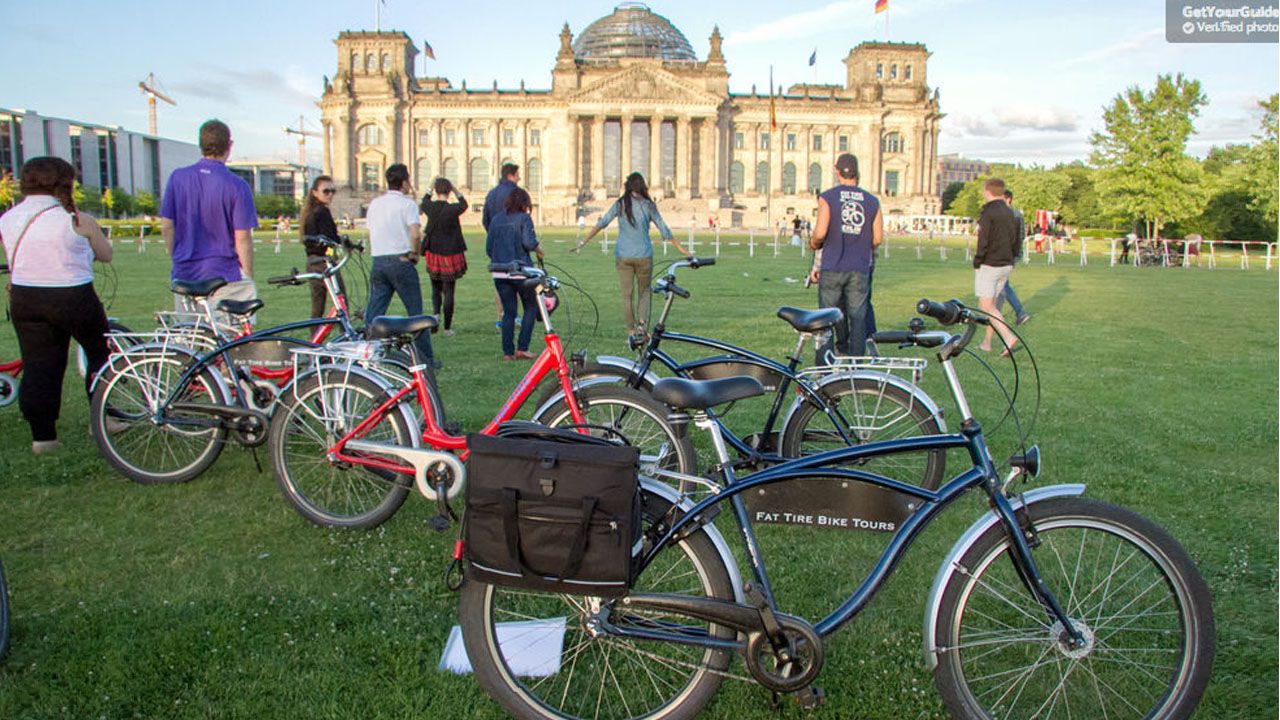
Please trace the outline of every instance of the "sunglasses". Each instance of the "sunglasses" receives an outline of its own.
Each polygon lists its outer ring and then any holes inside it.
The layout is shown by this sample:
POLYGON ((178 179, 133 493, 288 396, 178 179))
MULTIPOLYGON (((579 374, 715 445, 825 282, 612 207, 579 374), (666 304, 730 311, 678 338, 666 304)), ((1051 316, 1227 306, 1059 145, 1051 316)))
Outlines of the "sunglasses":
POLYGON ((321 194, 328 195, 333 195, 336 193, 336 189, 330 188, 320 190, 321 194))

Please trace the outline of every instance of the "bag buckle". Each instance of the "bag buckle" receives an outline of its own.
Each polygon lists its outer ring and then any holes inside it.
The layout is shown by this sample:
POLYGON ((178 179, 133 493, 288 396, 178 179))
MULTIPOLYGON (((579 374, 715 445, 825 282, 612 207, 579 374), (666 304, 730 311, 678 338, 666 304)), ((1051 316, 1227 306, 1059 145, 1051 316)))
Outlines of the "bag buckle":
POLYGON ((550 478, 541 478, 539 481, 540 488, 544 496, 549 496, 553 494, 555 489, 555 480, 550 478))

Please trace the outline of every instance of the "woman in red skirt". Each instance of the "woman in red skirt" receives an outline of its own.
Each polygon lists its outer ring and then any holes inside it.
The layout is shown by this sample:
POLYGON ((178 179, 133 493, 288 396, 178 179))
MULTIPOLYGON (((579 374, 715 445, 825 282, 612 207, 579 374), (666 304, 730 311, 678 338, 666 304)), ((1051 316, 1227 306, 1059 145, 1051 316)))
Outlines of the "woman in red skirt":
POLYGON ((467 202, 447 178, 437 178, 421 202, 420 209, 427 219, 421 248, 431 285, 433 314, 440 315, 443 309, 443 335, 453 336, 452 323, 455 304, 455 282, 466 273, 467 265, 465 253, 467 248, 461 229, 459 218, 468 208, 467 202))

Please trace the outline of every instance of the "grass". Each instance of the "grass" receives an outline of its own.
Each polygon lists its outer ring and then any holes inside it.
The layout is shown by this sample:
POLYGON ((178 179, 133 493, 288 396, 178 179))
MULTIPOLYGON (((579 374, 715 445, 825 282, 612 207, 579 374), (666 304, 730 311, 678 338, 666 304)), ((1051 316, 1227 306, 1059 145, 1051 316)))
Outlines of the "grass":
MULTIPOLYGON (((115 475, 97 453, 87 433, 87 406, 76 377, 68 377, 60 430, 65 447, 52 458, 30 456, 28 430, 15 406, 0 409, 0 552, 11 584, 14 646, 0 669, 0 718, 179 718, 502 717, 471 679, 436 671, 457 603, 440 579, 454 537, 425 527, 433 508, 413 497, 395 518, 374 532, 332 532, 310 526, 284 505, 270 473, 246 451, 230 447, 206 475, 180 487, 142 487, 115 475)), ((1013 276, 1034 320, 1024 329, 1039 363, 1044 396, 1034 437, 1045 453, 1046 470, 1037 484, 1087 482, 1090 496, 1129 506, 1169 528, 1194 556, 1214 593, 1219 644, 1212 681, 1199 718, 1275 717, 1277 709, 1277 282, 1271 273, 1223 264, 1216 270, 1107 268, 1098 256, 1084 269, 1071 256, 1048 268, 1040 256, 1013 276)), ((870 608, 828 644, 822 684, 832 717, 938 718, 944 714, 920 655, 923 602, 939 560, 963 528, 985 508, 976 496, 948 513, 919 541, 870 608)), ((792 348, 795 335, 772 315, 779 305, 814 306, 814 292, 795 282, 809 266, 794 249, 748 257, 744 246, 725 245, 719 266, 682 274, 681 284, 695 294, 672 312, 672 328, 720 337, 780 359, 792 348)), ((477 236, 471 251, 472 272, 460 283, 455 338, 436 336, 445 406, 466 429, 482 426, 514 386, 522 368, 501 362, 491 289, 477 236)), ((781 599, 808 611, 849 592, 885 536, 765 528, 781 599), (815 541, 841 550, 814 552, 815 541)), ((882 328, 902 327, 918 298, 970 297, 973 274, 955 247, 943 263, 935 248, 916 260, 912 239, 900 239, 876 272, 875 300, 882 328)), ((549 233, 548 257, 574 274, 600 305, 600 332, 592 338, 586 301, 565 293, 573 320, 568 347, 627 356, 611 259, 594 247, 578 258, 566 253, 573 236, 549 233)), ((167 259, 154 243, 145 255, 123 243, 116 260, 120 283, 112 313, 134 328, 148 328, 151 311, 168 306, 167 259)), ((708 718, 776 718, 765 691, 730 681, 707 711, 708 718)), ((307 290, 263 287, 262 324, 290 321, 306 314, 307 290)), ((996 418, 999 391, 976 362, 958 365, 980 418, 996 418)), ((277 256, 270 242, 259 247, 257 275, 262 279, 302 263, 301 250, 290 244, 277 256)), ((0 359, 17 356, 12 326, 0 324, 0 359)), ((1008 423, 992 436, 998 458, 1014 446, 1008 423)), ((937 367, 929 367, 925 385, 935 398, 945 397, 937 367)), ((732 419, 749 425, 755 411, 747 408, 732 419)), ((566 332, 570 312, 555 317, 566 332)))

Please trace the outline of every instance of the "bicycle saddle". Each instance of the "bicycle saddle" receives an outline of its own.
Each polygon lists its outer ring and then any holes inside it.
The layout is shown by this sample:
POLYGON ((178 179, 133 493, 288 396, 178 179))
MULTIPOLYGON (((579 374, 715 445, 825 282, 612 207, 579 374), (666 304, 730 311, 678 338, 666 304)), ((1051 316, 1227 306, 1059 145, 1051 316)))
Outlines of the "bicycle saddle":
POLYGON ((366 336, 368 340, 378 340, 404 336, 415 336, 425 330, 437 328, 438 318, 433 315, 416 315, 414 316, 380 316, 372 320, 368 325, 366 336))
POLYGON ((233 315, 242 316, 247 316, 252 314, 263 307, 265 303, 260 299, 255 299, 247 301, 241 301, 226 299, 219 302, 216 307, 220 311, 233 315))
POLYGON ((712 380, 690 380, 682 378, 665 378, 655 383, 651 392, 652 396, 659 401, 677 409, 694 409, 703 410, 720 404, 765 394, 764 388, 755 378, 747 376, 736 376, 712 380))
POLYGON ((172 293, 192 297, 207 297, 220 288, 228 284, 224 278, 216 277, 198 281, 172 280, 170 287, 172 293))
POLYGON ((817 310, 808 310, 785 306, 778 309, 777 316, 787 322, 798 332, 813 332, 830 328, 840 321, 843 317, 842 311, 838 308, 825 308, 817 310))

